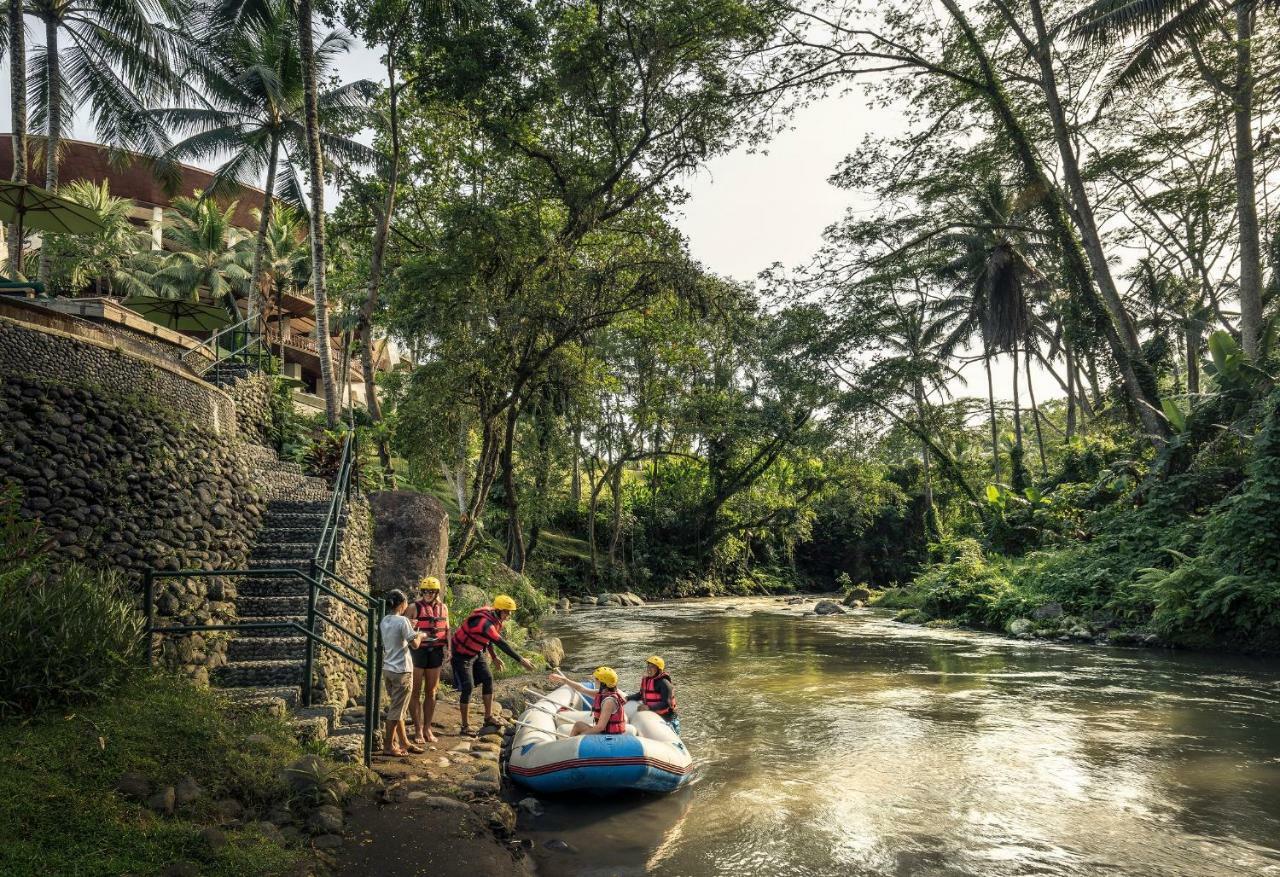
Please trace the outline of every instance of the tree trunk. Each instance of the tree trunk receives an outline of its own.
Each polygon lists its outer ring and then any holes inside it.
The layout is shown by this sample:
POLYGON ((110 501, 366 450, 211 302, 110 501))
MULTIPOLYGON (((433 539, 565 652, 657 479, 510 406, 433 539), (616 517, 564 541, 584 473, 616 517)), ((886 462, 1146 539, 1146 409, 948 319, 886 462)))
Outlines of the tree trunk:
POLYGON ((1042 477, 1047 477, 1047 465, 1039 411, 1034 392, 1032 372, 1031 346, 1029 342, 1025 349, 1025 374, 1035 430, 1042 477))
POLYGON ((519 515, 519 507, 514 472, 514 438, 519 409, 517 405, 511 405, 507 410, 501 460, 504 500, 507 517, 507 540, 506 563, 513 571, 522 572, 525 565, 525 545, 522 527, 519 515))
MULTIPOLYGON (((396 201, 401 146, 398 125, 398 92, 394 59, 396 42, 389 40, 387 50, 387 68, 389 79, 389 122, 391 134, 391 153, 388 173, 386 197, 374 232, 370 262, 370 273, 366 297, 361 307, 358 325, 361 348, 361 361, 368 413, 374 423, 381 421, 382 414, 377 394, 376 373, 373 350, 372 318, 377 306, 384 269, 384 258, 396 201)), ((392 472, 390 452, 385 435, 380 435, 377 443, 380 462, 385 472, 392 472)))
POLYGON ((463 512, 456 553, 459 564, 474 550, 475 537, 496 473, 501 443, 498 433, 496 415, 482 416, 482 446, 473 481, 470 503, 463 512))
POLYGON ((249 286, 248 308, 250 317, 261 313, 265 308, 260 289, 263 262, 266 256, 268 233, 274 209, 273 198, 279 157, 280 139, 277 135, 272 135, 264 191, 264 196, 251 271, 249 286))
POLYGON ((1200 391, 1200 379, 1199 356, 1201 328, 1199 321, 1188 317, 1184 322, 1184 339, 1187 379, 1187 389, 1193 404, 1200 391))
POLYGON ((609 548, 609 564, 611 575, 616 575, 618 563, 618 551, 621 535, 622 482, 623 470, 622 465, 616 465, 609 483, 613 504, 611 521, 612 529, 609 548))
MULTIPOLYGON (((922 441, 921 445, 922 463, 925 532, 931 536, 936 536, 938 532, 933 494, 931 458, 929 445, 922 441)), ((926 416, 926 411, 923 388, 918 382, 915 388, 915 400, 917 412, 917 418, 921 426, 921 432, 927 431, 926 416)))
POLYGON ((1025 471, 1024 464, 1023 433, 1021 415, 1019 387, 1019 358, 1016 344, 1012 351, 1013 379, 1013 414, 1015 439, 1013 448, 1011 452, 1011 485, 1015 491, 1020 492, 1026 485, 1025 471))
MULTIPOLYGON (((46 56, 48 92, 46 96, 47 124, 45 161, 46 165, 45 188, 53 193, 58 185, 58 157, 61 139, 62 91, 61 72, 58 42, 59 25, 55 20, 45 19, 46 43, 46 56)), ((41 283, 48 284, 52 266, 50 250, 42 243, 38 268, 38 278, 41 283)))
MULTIPOLYGON (((1167 425, 1158 413, 1159 402, 1152 373, 1142 357, 1133 326, 1113 283, 1094 228, 1094 241, 1082 251, 1081 242, 1073 230, 1072 218, 1061 192, 1044 171, 1040 157, 1015 113, 984 47, 956 0, 942 0, 943 5, 960 28, 981 71, 989 105, 1008 138, 1028 183, 1045 192, 1042 208, 1055 231, 1069 275, 1091 311, 1102 311, 1107 339, 1121 376, 1126 395, 1154 445, 1161 446, 1167 436, 1167 425), (1088 268, 1100 256, 1102 274, 1096 278, 1103 293, 1101 306, 1096 299, 1088 268)), ((1052 105, 1057 97, 1051 57, 1045 56, 1041 61, 1042 72, 1048 66, 1049 78, 1042 83, 1047 101, 1052 105)), ((1074 152, 1068 139, 1063 159, 1070 158, 1086 209, 1089 205, 1074 159, 1074 152)), ((1056 132, 1061 121, 1061 108, 1058 104, 1056 116, 1051 110, 1056 132)), ((1033 12, 1039 13, 1039 0, 1032 0, 1033 12)))
POLYGON ((987 382, 993 474, 993 481, 1000 482, 1001 466, 999 450, 998 422, 994 394, 990 350, 984 345, 983 359, 987 382))
POLYGON ((1241 345, 1249 358, 1257 362, 1263 329, 1261 248, 1259 225, 1256 203, 1255 155, 1253 139, 1253 78, 1251 57, 1254 5, 1237 0, 1235 7, 1237 33, 1236 44, 1236 91, 1234 97, 1235 145, 1235 177, 1239 232, 1240 261, 1239 284, 1241 345))
POLYGON ((323 161, 318 113, 318 90, 315 59, 313 9, 311 0, 299 0, 297 11, 299 26, 299 47, 303 81, 310 196, 310 236, 312 259, 312 281, 315 306, 316 339, 327 421, 331 428, 339 422, 339 409, 334 379, 329 328, 326 276, 324 186, 323 161))
POLYGON ((1154 374, 1145 359, 1137 333, 1114 281, 1097 226, 1090 197, 1084 183, 1072 137, 1060 99, 1052 55, 1052 43, 1049 37, 1040 0, 1028 0, 1037 39, 1036 60, 1041 70, 1041 84, 1062 164, 1062 172, 1073 201, 1074 217, 1092 273, 1118 342, 1115 352, 1123 383, 1136 415, 1153 443, 1158 447, 1168 438, 1168 427, 1160 411, 1160 402, 1154 374))
POLYGON ((575 419, 573 430, 573 448, 572 471, 570 487, 570 498, 575 514, 581 502, 582 481, 581 470, 581 426, 575 419))
POLYGON ((1077 416, 1076 381, 1076 374, 1073 359, 1073 355, 1069 344, 1064 344, 1064 354, 1066 362, 1067 380, 1066 442, 1070 442, 1075 435, 1077 416))
MULTIPOLYGON (((9 48, 11 87, 12 150, 13 154, 12 180, 16 182, 27 182, 27 115, 25 27, 23 0, 9 0, 9 48)), ((23 238, 16 223, 10 229, 9 237, 10 271, 12 279, 18 279, 23 269, 22 260, 23 238)))

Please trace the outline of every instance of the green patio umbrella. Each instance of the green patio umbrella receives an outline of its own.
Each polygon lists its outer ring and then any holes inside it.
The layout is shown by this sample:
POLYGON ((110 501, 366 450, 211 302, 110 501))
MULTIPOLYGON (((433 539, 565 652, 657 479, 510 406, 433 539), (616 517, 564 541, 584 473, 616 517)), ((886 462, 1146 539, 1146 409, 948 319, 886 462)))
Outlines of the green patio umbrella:
MULTIPOLYGON (((25 230, 37 230, 46 232, 76 235, 93 235, 102 231, 104 226, 96 211, 28 183, 0 181, 0 221, 16 225, 20 242, 25 230)), ((20 251, 15 258, 20 261, 20 251)))
POLYGON ((226 310, 215 306, 183 299, 172 299, 147 296, 134 296, 124 300, 122 304, 150 321, 180 332, 213 332, 230 324, 232 319, 226 310))

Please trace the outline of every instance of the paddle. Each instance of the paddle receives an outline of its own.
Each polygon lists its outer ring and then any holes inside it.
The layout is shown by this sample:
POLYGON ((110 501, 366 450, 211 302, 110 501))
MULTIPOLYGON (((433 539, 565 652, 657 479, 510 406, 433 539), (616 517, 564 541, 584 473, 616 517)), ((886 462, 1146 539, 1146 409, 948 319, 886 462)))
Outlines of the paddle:
POLYGON ((570 734, 565 734, 558 731, 540 728, 532 724, 518 720, 513 720, 513 724, 542 732, 551 734, 557 737, 568 739, 573 736, 570 734))
MULTIPOLYGON (((559 670, 559 668, 553 668, 553 672, 552 675, 568 682, 572 681, 559 670)), ((575 689, 571 689, 590 707, 591 705, 591 699, 575 689)))
POLYGON ((559 721, 567 722, 574 721, 567 717, 563 717, 556 712, 550 710, 540 709, 536 704, 528 707, 529 710, 551 715, 555 719, 559 721))

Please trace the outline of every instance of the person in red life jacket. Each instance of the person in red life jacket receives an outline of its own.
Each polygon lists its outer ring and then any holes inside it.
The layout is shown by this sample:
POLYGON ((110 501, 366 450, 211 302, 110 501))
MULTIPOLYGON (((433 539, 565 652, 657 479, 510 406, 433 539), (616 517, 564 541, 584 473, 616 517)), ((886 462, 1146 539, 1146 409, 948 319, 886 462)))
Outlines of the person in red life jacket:
POLYGON ((410 704, 410 712, 415 728, 414 742, 420 745, 438 741, 431 729, 441 668, 448 650, 449 636, 449 610, 441 599, 441 583, 435 576, 425 576, 419 584, 419 596, 409 608, 408 617, 413 624, 415 631, 422 634, 421 646, 410 651, 413 665, 413 686, 410 704))
POLYGON ((481 685, 484 708, 484 725, 496 726, 500 724, 493 711, 493 678, 484 654, 491 656, 498 671, 506 666, 494 649, 500 649, 528 670, 534 670, 532 662, 518 654, 502 637, 502 625, 518 607, 510 596, 500 595, 494 598, 493 606, 476 609, 456 628, 451 641, 451 666, 455 686, 459 692, 462 735, 475 736, 469 724, 470 696, 476 684, 481 685))
POLYGON ((676 709, 676 701, 673 683, 665 670, 665 662, 661 657, 655 655, 647 659, 644 676, 642 677, 640 690, 627 698, 628 701, 640 701, 639 709, 653 712, 665 719, 679 735, 680 721, 676 709))
POLYGON ((592 722, 576 721, 570 732, 571 736, 598 734, 626 734, 625 698, 617 689, 618 674, 611 668, 602 666, 594 670, 593 677, 600 685, 594 690, 558 674, 551 675, 550 679, 566 684, 592 702, 592 722))

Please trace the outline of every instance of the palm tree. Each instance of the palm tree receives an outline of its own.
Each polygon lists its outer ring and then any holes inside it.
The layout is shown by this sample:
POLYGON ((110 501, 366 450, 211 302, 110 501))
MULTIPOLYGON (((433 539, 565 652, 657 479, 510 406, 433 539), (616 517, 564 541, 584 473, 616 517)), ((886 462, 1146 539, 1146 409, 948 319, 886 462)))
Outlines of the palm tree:
POLYGON ((236 201, 220 209, 213 200, 195 196, 176 199, 173 205, 174 222, 166 234, 173 250, 167 254, 152 280, 159 295, 197 301, 203 289, 212 300, 226 300, 229 309, 240 317, 234 294, 248 282, 251 254, 247 241, 233 223, 236 201))
POLYGON ((95 235, 46 235, 42 247, 58 257, 53 285, 74 294, 92 282, 96 295, 131 294, 144 291, 133 269, 135 252, 146 248, 147 233, 140 232, 129 220, 134 205, 129 199, 113 197, 106 180, 100 183, 84 180, 77 180, 61 187, 58 194, 93 211, 103 227, 95 235))
MULTIPOLYGON (((10 60, 12 142, 13 162, 11 179, 19 183, 27 181, 27 79, 25 25, 23 0, 9 0, 7 24, 7 49, 10 60)), ((9 232, 10 275, 16 280, 21 274, 23 241, 19 239, 16 223, 9 232)))
POLYGON ((1261 232, 1258 218, 1253 123, 1254 75, 1252 53, 1253 27, 1257 3, 1252 0, 1095 0, 1066 22, 1077 36, 1092 42, 1116 44, 1138 39, 1124 50, 1110 76, 1110 89, 1126 89, 1148 84, 1171 66, 1185 62, 1188 53, 1202 79, 1233 106, 1235 183, 1239 231, 1240 260, 1239 283, 1241 343, 1247 355, 1256 358, 1264 329, 1262 293, 1263 287, 1261 232), (1234 60, 1232 72, 1226 77, 1211 69, 1200 47, 1207 35, 1225 31, 1234 24, 1234 60))
MULTIPOLYGON (((266 10, 270 18, 249 17, 230 37, 211 30, 203 35, 187 76, 201 87, 200 106, 158 108, 144 114, 164 129, 185 137, 173 146, 166 139, 146 144, 144 151, 160 155, 160 174, 172 173, 178 161, 201 161, 226 156, 205 196, 230 196, 265 177, 264 191, 297 210, 305 210, 304 189, 297 161, 299 151, 305 151, 304 94, 297 25, 287 2, 276 2, 266 10)), ((328 126, 347 130, 364 115, 377 86, 369 80, 360 80, 320 94, 319 99, 322 121, 328 126)), ((249 282, 249 310, 251 315, 263 311, 258 295, 274 210, 273 197, 266 197, 260 214, 249 282)), ((352 139, 337 134, 321 133, 325 153, 343 163, 373 164, 378 153, 352 139)), ((353 45, 353 38, 343 30, 329 32, 316 47, 316 62, 322 73, 353 45)))
MULTIPOLYGON (((282 296, 286 289, 305 287, 309 279, 310 265, 309 245, 303 232, 303 221, 297 212, 286 206, 273 211, 260 258, 259 288, 258 293, 264 304, 274 305, 278 342, 282 346, 278 354, 282 358, 284 336, 280 324, 284 314, 282 296)), ((255 247, 255 261, 259 257, 255 247)))
MULTIPOLYGON (((26 12, 43 22, 46 42, 33 53, 32 93, 36 99, 32 122, 45 128, 45 188, 55 190, 58 184, 59 156, 64 128, 77 110, 86 105, 101 137, 108 142, 122 144, 132 139, 131 121, 140 117, 140 112, 174 86, 173 69, 174 46, 167 31, 157 22, 179 20, 186 14, 179 0, 28 0, 26 12)), ((46 280, 50 269, 49 255, 42 253, 39 271, 41 280, 46 280)))

